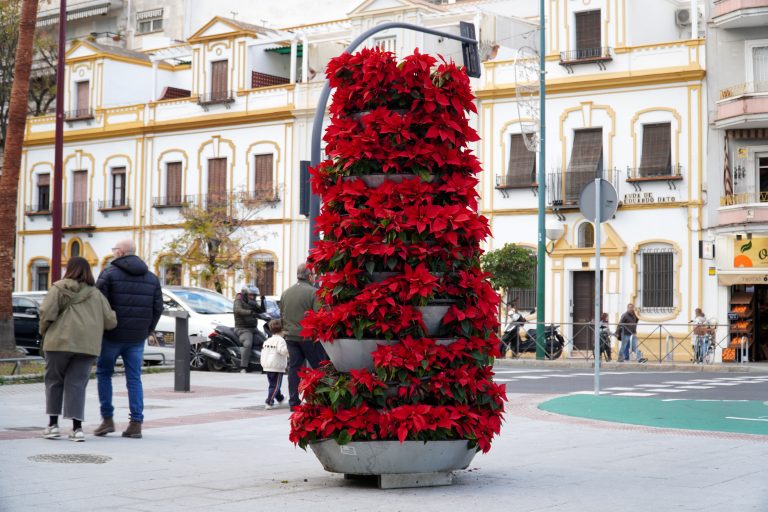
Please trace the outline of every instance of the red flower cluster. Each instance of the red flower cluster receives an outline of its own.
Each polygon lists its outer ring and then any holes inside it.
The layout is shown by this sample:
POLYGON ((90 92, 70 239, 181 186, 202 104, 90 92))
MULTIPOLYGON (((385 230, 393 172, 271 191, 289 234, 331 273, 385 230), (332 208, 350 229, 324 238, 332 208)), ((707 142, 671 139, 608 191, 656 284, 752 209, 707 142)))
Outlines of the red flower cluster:
POLYGON ((342 444, 354 440, 424 440, 463 439, 486 452, 494 435, 499 434, 506 398, 504 386, 493 383, 492 361, 498 354, 496 313, 499 299, 479 267, 480 245, 490 234, 488 220, 477 213, 476 175, 482 169, 467 144, 479 139, 466 114, 476 111, 466 73, 450 63, 417 52, 398 63, 392 53, 367 48, 355 54, 345 54, 331 61, 326 72, 332 87, 336 88, 330 109, 332 122, 325 136, 327 160, 311 171, 313 190, 322 196, 323 204, 317 225, 324 238, 314 246, 308 261, 319 277, 318 295, 324 307, 305 316, 302 334, 327 343, 341 337, 399 340, 373 351, 373 371, 362 369, 340 374, 332 365, 302 372, 300 390, 306 402, 291 416, 291 440, 303 447, 314 441, 331 438, 342 444), (428 338, 420 307, 438 304, 450 304, 440 335, 452 337, 450 341, 428 338))

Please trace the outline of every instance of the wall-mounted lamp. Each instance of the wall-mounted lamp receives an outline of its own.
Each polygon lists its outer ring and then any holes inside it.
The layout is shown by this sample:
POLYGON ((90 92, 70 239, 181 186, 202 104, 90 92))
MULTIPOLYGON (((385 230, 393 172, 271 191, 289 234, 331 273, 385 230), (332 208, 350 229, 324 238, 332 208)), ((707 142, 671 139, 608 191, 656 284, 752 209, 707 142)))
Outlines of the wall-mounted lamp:
POLYGON ((551 254, 553 252, 555 243, 564 236, 564 228, 561 226, 557 226, 555 227, 547 227, 545 231, 546 237, 551 243, 551 247, 549 243, 545 246, 545 250, 547 254, 551 254))
POLYGON ((741 234, 737 234, 736 236, 736 240, 738 241, 742 240, 742 236, 741 234))

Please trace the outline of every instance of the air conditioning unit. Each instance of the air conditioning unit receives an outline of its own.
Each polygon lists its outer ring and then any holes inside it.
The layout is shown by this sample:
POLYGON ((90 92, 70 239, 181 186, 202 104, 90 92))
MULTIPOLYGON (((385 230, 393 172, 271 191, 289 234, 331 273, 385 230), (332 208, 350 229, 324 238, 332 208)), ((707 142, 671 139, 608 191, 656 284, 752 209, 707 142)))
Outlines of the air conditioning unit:
MULTIPOLYGON (((686 27, 692 24, 691 8, 684 8, 682 9, 677 9, 675 12, 675 22, 678 27, 686 27)), ((698 21, 700 25, 703 20, 703 12, 700 10, 698 10, 698 21)))

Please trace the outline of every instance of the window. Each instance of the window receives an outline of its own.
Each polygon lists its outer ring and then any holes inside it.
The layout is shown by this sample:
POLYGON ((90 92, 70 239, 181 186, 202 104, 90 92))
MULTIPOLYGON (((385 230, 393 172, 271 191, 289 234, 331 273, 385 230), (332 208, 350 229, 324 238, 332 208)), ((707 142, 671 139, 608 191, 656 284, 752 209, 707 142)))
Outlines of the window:
POLYGON ((222 60, 211 63, 211 101, 218 101, 225 100, 229 97, 228 90, 228 60, 222 60))
POLYGON ((160 270, 160 276, 161 284, 168 286, 180 286, 182 283, 182 267, 181 263, 171 262, 163 263, 160 270))
POLYGON ((89 93, 90 89, 88 80, 77 82, 76 87, 77 90, 75 118, 87 117, 90 113, 90 100, 89 93))
POLYGON ((601 51, 601 33, 600 20, 601 22, 600 10, 593 10, 584 12, 575 13, 576 39, 576 59, 594 59, 602 56, 601 51))
POLYGON ((504 180, 504 186, 512 188, 515 187, 529 187, 536 182, 536 153, 527 149, 522 134, 512 134, 510 137, 510 150, 507 174, 504 180))
POLYGON ((81 247, 79 242, 76 241, 71 244, 70 251, 70 257, 79 257, 81 252, 81 247))
POLYGON ((31 270, 31 290, 36 291, 47 291, 49 286, 49 279, 50 269, 48 263, 42 260, 37 260, 32 263, 31 270))
POLYGON ((374 46, 381 49, 385 51, 391 52, 396 54, 396 45, 397 41, 396 36, 388 36, 382 37, 374 38, 374 46))
POLYGON ((50 174, 39 174, 37 178, 37 204, 36 211, 42 212, 45 211, 50 211, 50 174))
POLYGON ((643 131, 641 163, 639 175, 642 177, 649 176, 660 176, 672 174, 671 156, 671 123, 643 124, 643 131))
POLYGON ((249 277, 249 281, 260 289, 260 292, 264 295, 274 295, 275 291, 275 262, 269 254, 256 254, 250 261, 248 268, 249 277))
POLYGON ((181 162, 170 162, 166 164, 166 196, 164 205, 180 205, 182 202, 182 166, 181 162))
POLYGON ((162 31, 163 27, 163 8, 139 12, 136 14, 138 33, 143 34, 154 32, 162 31))
POLYGON ((208 160, 208 205, 220 205, 225 201, 226 195, 226 170, 227 158, 213 158, 208 160))
MULTIPOLYGON (((507 302, 510 306, 514 306, 520 311, 532 311, 536 309, 537 268, 534 264, 530 278, 531 286, 524 288, 512 288, 508 289, 507 302)), ((531 255, 534 260, 537 258, 531 250, 531 255)))
POLYGON ((667 311, 674 308, 674 262, 675 254, 672 248, 666 247, 660 248, 643 248, 638 254, 638 287, 639 307, 644 311, 667 311))
POLYGON ((760 202, 764 202, 768 201, 768 156, 758 156, 757 160, 757 164, 759 181, 759 198, 760 202))
POLYGON ((579 226, 578 231, 578 248, 590 248, 595 246, 595 233, 593 224, 588 222, 584 222, 579 226))
POLYGON ((768 45, 751 47, 752 69, 752 81, 754 85, 754 92, 768 92, 768 45))
POLYGON ((126 171, 125 167, 112 168, 112 204, 110 206, 114 208, 126 206, 126 171))
POLYGON ((255 156, 255 170, 254 199, 271 199, 274 195, 273 172, 273 154, 261 154, 255 156))
POLYGON ((589 182, 600 176, 602 169, 602 128, 575 130, 574 135, 574 140, 571 155, 566 174, 566 202, 571 203, 577 202, 582 189, 589 182))

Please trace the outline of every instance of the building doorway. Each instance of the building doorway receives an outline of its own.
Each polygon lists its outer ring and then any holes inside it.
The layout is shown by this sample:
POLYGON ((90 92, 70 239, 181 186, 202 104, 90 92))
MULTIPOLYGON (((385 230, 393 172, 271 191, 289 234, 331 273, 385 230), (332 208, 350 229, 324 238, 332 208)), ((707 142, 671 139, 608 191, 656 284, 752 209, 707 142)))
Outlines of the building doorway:
MULTIPOLYGON (((594 271, 575 271, 573 274, 573 287, 572 291, 573 305, 573 332, 572 337, 574 350, 591 350, 594 346, 594 331, 593 327, 595 308, 595 275, 594 271)), ((601 271, 601 283, 603 282, 602 273, 601 271)))

